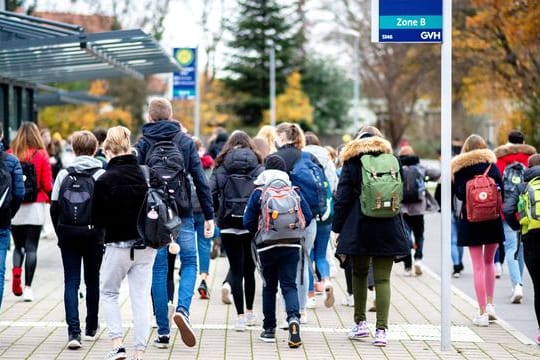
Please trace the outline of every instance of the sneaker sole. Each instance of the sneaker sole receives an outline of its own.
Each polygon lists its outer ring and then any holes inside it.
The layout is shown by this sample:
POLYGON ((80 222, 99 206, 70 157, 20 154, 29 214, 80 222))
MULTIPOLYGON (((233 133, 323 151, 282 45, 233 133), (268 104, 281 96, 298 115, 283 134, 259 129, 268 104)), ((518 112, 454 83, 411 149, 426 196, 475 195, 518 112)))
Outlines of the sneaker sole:
POLYGON ((70 341, 67 346, 68 349, 72 350, 76 350, 81 348, 81 344, 78 342, 74 341, 70 341))
POLYGON ((267 338, 259 337, 260 340, 266 343, 275 343, 276 341, 276 339, 275 338, 271 339, 267 338))
POLYGON ((175 323, 179 329, 181 337, 186 346, 191 347, 195 346, 196 342, 196 338, 194 332, 192 331, 190 326, 186 322, 183 316, 177 313, 173 315, 173 319, 175 323))
POLYGON ((364 339, 370 336, 368 335, 370 334, 364 334, 366 335, 357 336, 359 335, 353 336, 350 335, 347 337, 351 340, 357 340, 364 339))
POLYGON ((386 343, 375 343, 374 341, 373 345, 379 347, 384 347, 388 344, 386 343))
POLYGON ((414 265, 415 274, 418 275, 418 276, 423 274, 423 270, 421 266, 417 265, 414 265))
POLYGON ((513 297, 512 302, 512 304, 520 304, 522 299, 522 296, 520 295, 513 297))
POLYGON ((156 348, 161 349, 167 349, 169 345, 167 344, 165 344, 153 342, 153 346, 156 348))
POLYGON ((221 300, 223 304, 230 305, 231 303, 230 299, 229 298, 229 290, 225 289, 222 288, 221 293, 221 300))
POLYGON ((294 336, 299 338, 297 340, 293 340, 289 339, 288 344, 289 348, 297 348, 301 346, 302 344, 299 333, 299 324, 295 322, 292 322, 289 326, 289 337, 290 337, 294 336))
POLYGON ((499 319, 494 315, 488 315, 488 320, 490 321, 494 321, 499 319))
POLYGON ((333 306, 335 302, 334 292, 333 291, 333 287, 329 287, 325 289, 326 297, 324 303, 327 308, 329 308, 333 306))
POLYGON ((295 342, 289 341, 288 344, 289 348, 297 348, 301 346, 302 345, 302 341, 295 342))

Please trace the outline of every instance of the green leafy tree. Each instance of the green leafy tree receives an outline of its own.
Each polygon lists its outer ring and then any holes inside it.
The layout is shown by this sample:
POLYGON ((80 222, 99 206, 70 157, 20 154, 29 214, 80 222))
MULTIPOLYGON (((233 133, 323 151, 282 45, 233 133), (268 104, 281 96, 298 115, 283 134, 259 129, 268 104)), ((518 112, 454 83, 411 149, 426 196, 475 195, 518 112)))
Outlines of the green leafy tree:
POLYGON ((311 57, 306 60, 302 67, 302 87, 304 91, 308 96, 313 109, 313 128, 319 133, 324 134, 329 133, 333 130, 346 128, 350 123, 348 113, 351 105, 352 93, 352 81, 348 79, 343 69, 338 66, 332 59, 325 59, 317 57, 311 57))
POLYGON ((263 109, 269 108, 269 47, 273 44, 275 49, 276 69, 276 83, 277 93, 281 93, 285 85, 287 75, 298 66, 301 34, 297 28, 296 13, 293 9, 282 5, 274 0, 238 0, 238 15, 227 28, 235 37, 228 43, 229 48, 233 49, 225 69, 229 76, 224 80, 226 86, 233 91, 246 94, 245 100, 237 103, 235 111, 245 125, 256 125, 261 121, 263 109))

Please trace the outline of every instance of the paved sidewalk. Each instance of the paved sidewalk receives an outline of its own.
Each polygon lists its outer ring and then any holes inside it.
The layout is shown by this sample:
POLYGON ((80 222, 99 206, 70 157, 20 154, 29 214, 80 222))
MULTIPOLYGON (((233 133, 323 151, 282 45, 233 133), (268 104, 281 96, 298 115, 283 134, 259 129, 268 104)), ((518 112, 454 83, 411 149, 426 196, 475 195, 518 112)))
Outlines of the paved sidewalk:
MULTIPOLYGON (((440 280, 429 272, 419 277, 406 278, 401 273, 402 266, 396 266, 392 279, 392 305, 390 317, 389 345, 385 348, 377 348, 371 345, 371 338, 364 341, 349 341, 346 334, 352 323, 352 308, 340 305, 345 289, 344 277, 341 271, 334 281, 336 292, 336 305, 331 309, 324 308, 322 296, 318 296, 318 308, 308 312, 309 323, 301 328, 304 346, 299 349, 288 349, 287 344, 287 331, 278 330, 276 344, 266 344, 257 339, 261 328, 257 327, 243 333, 234 331, 235 312, 233 306, 222 304, 220 298, 221 282, 226 273, 227 261, 223 258, 212 262, 210 282, 211 299, 207 301, 194 296, 191 319, 197 331, 197 345, 193 348, 185 347, 175 329, 172 334, 173 345, 165 351, 149 346, 145 359, 403 359, 540 359, 540 349, 529 340, 508 329, 504 322, 496 322, 488 328, 473 327, 470 319, 475 312, 474 304, 459 291, 454 291, 452 297, 452 351, 440 352, 438 323, 440 316, 440 280)), ((6 281, 4 301, 0 318, 0 359, 101 359, 110 346, 104 323, 97 342, 83 342, 82 349, 75 351, 66 350, 67 332, 64 322, 63 295, 63 276, 59 251, 52 239, 41 239, 34 289, 35 302, 25 303, 11 294, 11 281, 6 281)), ((125 343, 129 349, 132 342, 130 309, 126 286, 121 293, 123 321, 126 325, 125 343)), ((261 316, 261 285, 259 281, 255 306, 260 322, 261 316)), ((373 326, 375 318, 375 313, 368 313, 368 322, 373 326)), ((81 319, 84 319, 84 302, 81 300, 81 319)), ((11 278, 10 263, 8 259, 7 275, 11 278)), ((151 341, 155 336, 155 329, 152 330, 151 341)))

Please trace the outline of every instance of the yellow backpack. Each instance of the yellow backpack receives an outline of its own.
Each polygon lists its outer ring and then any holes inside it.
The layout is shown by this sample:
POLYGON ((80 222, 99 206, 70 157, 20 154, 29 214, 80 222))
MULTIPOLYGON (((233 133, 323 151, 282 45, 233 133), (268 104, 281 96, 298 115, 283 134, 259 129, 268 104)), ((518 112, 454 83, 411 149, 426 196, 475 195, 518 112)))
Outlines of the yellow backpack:
POLYGON ((519 195, 517 207, 518 209, 518 215, 522 234, 526 234, 531 230, 540 229, 540 177, 534 177, 528 184, 526 190, 519 195))

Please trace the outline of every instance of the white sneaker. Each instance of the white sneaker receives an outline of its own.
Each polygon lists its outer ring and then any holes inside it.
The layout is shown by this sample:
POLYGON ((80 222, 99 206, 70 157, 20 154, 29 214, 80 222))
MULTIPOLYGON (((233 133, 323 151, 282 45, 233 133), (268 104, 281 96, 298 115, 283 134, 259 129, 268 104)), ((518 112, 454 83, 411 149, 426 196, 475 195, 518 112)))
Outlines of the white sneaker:
POLYGON ((23 291, 23 300, 26 302, 32 302, 34 299, 32 289, 29 287, 25 287, 23 291))
POLYGON ((286 319, 287 318, 285 318, 281 320, 279 324, 279 328, 283 330, 287 330, 288 328, 288 323, 286 319))
POLYGON ((315 309, 317 304, 316 303, 316 298, 314 297, 308 297, 306 304, 306 308, 311 309, 315 309))
POLYGON ((227 304, 228 305, 233 303, 233 301, 230 284, 226 282, 226 283, 223 284, 221 291, 221 299, 223 304, 227 304))
POLYGON ((416 275, 418 276, 423 274, 422 260, 416 260, 414 264, 414 270, 416 275))
POLYGON ((176 308, 174 304, 172 302, 168 302, 168 315, 169 325, 173 323, 173 318, 175 311, 176 313, 176 308))
POLYGON ((513 288, 513 292, 511 298, 511 302, 514 304, 520 304, 523 296, 523 292, 522 287, 520 284, 516 284, 513 288))
POLYGON ((492 320, 497 320, 497 318, 495 310, 495 306, 492 304, 487 304, 486 307, 486 312, 488 315, 489 320, 494 321, 492 320))
POLYGON ((236 321, 234 330, 240 332, 242 332, 246 330, 247 322, 246 317, 238 317, 236 321))
POLYGON ((335 278, 338 272, 338 270, 336 266, 334 265, 333 264, 330 268, 330 278, 335 278))
POLYGON ((342 300, 342 305, 350 307, 354 307, 354 296, 351 294, 347 294, 342 300))
POLYGON ((325 282, 325 296, 324 301, 325 307, 329 308, 333 306, 335 302, 334 292, 332 284, 329 282, 325 282))
POLYGON ((488 327, 489 325, 489 317, 487 313, 483 313, 485 314, 475 316, 472 321, 474 325, 481 327, 488 327))
POLYGON ((301 313, 300 311, 300 318, 299 320, 300 324, 307 324, 308 322, 308 316, 306 311, 302 311, 301 313))
POLYGON ((502 264, 500 262, 496 262, 495 265, 495 276, 497 279, 501 277, 502 273, 502 264))
POLYGON ((412 270, 410 269, 405 269, 404 272, 403 276, 404 275, 406 277, 412 277, 413 275, 412 270))
POLYGON ((257 316, 256 314, 252 312, 248 312, 247 314, 246 312, 246 322, 247 326, 256 326, 257 324, 257 316))

